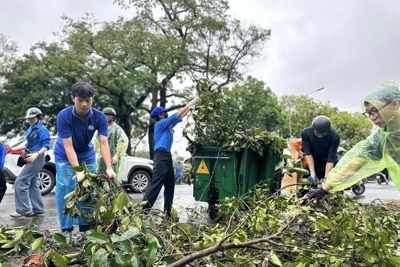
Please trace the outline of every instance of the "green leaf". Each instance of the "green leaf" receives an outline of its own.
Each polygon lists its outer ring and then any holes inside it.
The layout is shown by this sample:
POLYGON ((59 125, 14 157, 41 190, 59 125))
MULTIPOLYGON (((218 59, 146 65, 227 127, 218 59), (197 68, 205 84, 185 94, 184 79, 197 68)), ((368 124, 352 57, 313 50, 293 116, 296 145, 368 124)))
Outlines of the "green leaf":
POLYGON ((133 255, 130 261, 130 262, 132 266, 133 267, 139 267, 139 260, 137 256, 135 255, 133 255))
POLYGON ((87 238, 90 242, 97 244, 104 244, 108 243, 108 240, 106 236, 102 233, 101 233, 96 232, 89 234, 87 238))
POLYGON ((112 267, 126 267, 128 266, 128 262, 127 261, 123 256, 119 254, 115 254, 115 258, 111 260, 110 265, 112 267))
POLYGON ((138 227, 139 229, 142 228, 142 220, 139 216, 135 216, 134 218, 134 222, 137 228, 138 227))
POLYGON ((278 257, 274 252, 275 251, 271 251, 271 252, 270 256, 273 263, 279 266, 282 266, 282 264, 279 258, 278 257))
POLYGON ((284 161, 280 161, 275 167, 275 171, 276 170, 283 168, 283 167, 285 163, 284 161))
POLYGON ((130 218, 131 217, 127 216, 123 218, 121 222, 121 226, 120 226, 122 231, 125 231, 128 227, 131 222, 130 218))
POLYGON ((389 258, 389 263, 393 266, 400 266, 400 257, 398 256, 394 256, 394 255, 389 258))
POLYGON ((43 246, 44 241, 44 237, 41 237, 37 239, 32 243, 31 248, 34 252, 35 251, 39 249, 43 246))
POLYGON ((52 259, 53 263, 58 264, 55 266, 60 267, 66 267, 67 265, 67 260, 65 256, 63 256, 55 251, 54 250, 50 252, 49 257, 52 259))
POLYGON ((53 237, 56 242, 60 244, 62 244, 66 243, 66 238, 63 234, 59 233, 55 233, 53 237))
POLYGON ((71 168, 76 172, 81 172, 85 169, 81 166, 75 166, 71 168))
POLYGON ((114 213, 118 211, 123 209, 123 208, 126 203, 127 198, 127 194, 125 192, 121 192, 118 196, 114 201, 113 206, 113 211, 114 213))
POLYGON ((112 243, 116 243, 120 242, 120 236, 115 234, 112 234, 111 237, 111 241, 112 243))
POLYGON ((149 243, 147 253, 147 257, 149 260, 153 260, 155 257, 157 253, 157 243, 154 241, 153 241, 149 243))
POLYGON ((107 252, 103 249, 100 249, 92 256, 89 267, 102 267, 106 266, 108 256, 107 252))
POLYGON ((129 239, 139 234, 140 232, 140 230, 138 228, 134 227, 129 229, 120 236, 120 241, 128 240, 129 239))

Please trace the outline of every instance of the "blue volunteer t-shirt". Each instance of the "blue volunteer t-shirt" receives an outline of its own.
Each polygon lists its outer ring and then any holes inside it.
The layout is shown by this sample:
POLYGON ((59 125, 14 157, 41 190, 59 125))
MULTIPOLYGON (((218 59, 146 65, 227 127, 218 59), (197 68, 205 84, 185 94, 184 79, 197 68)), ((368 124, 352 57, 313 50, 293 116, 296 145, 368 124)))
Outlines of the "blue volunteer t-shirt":
POLYGON ((62 139, 67 138, 72 138, 73 147, 77 155, 79 164, 83 162, 90 163, 96 162, 95 152, 91 141, 96 129, 100 135, 108 136, 108 124, 106 116, 99 110, 92 108, 89 112, 84 122, 82 121, 77 114, 74 106, 62 110, 57 117, 57 126, 58 136, 54 151, 55 159, 56 162, 69 162, 64 147, 62 139))
POLYGON ((170 152, 173 140, 173 134, 174 132, 173 127, 178 123, 182 121, 182 118, 177 115, 177 113, 174 113, 174 114, 165 119, 159 120, 161 121, 156 122, 154 132, 154 139, 155 143, 154 150, 155 151, 162 149, 168 151, 166 152, 170 152))
POLYGON ((0 143, 0 169, 4 169, 4 166, 6 154, 6 149, 2 143, 0 143))
POLYGON ((29 127, 26 133, 26 141, 25 145, 29 150, 34 151, 38 151, 42 148, 44 147, 48 149, 49 149, 50 145, 50 134, 48 130, 41 122, 36 123, 36 124, 29 127), (28 146, 29 139, 31 138, 32 134, 35 129, 37 129, 29 147, 28 146))

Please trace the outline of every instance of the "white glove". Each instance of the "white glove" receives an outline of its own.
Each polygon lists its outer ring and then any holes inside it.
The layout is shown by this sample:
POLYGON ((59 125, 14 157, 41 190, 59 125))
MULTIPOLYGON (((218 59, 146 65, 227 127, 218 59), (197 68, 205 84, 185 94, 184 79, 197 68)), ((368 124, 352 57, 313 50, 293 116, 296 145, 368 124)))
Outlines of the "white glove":
POLYGON ((110 168, 106 170, 106 174, 107 174, 109 180, 116 177, 116 174, 112 168, 110 168))
POLYGON ((201 99, 199 98, 201 97, 196 96, 198 97, 196 97, 187 104, 188 107, 194 106, 198 104, 198 101, 199 103, 201 99))
POLYGON ((84 181, 86 178, 86 177, 83 171, 81 172, 76 172, 77 181, 80 183, 84 181))
POLYGON ((25 161, 30 163, 37 159, 37 158, 39 155, 39 153, 32 153, 34 154, 29 154, 25 159, 25 161))
POLYGON ((117 165, 119 160, 119 156, 117 155, 115 155, 112 159, 112 164, 113 166, 117 165))

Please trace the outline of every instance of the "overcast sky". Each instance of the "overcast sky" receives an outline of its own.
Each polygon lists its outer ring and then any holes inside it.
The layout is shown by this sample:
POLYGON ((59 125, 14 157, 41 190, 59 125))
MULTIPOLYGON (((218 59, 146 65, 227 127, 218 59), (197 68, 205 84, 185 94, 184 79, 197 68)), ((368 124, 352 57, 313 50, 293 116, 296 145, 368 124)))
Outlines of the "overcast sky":
MULTIPOLYGON (((330 102, 341 110, 361 111, 361 98, 385 80, 389 79, 400 83, 400 34, 398 28, 400 24, 400 1, 386 0, 367 0, 351 1, 345 0, 331 1, 309 0, 230 0, 231 15, 255 23, 272 30, 272 34, 261 59, 249 67, 248 74, 266 82, 276 94, 307 94, 321 87, 326 89, 310 95, 318 100, 330 102)), ((42 40, 51 41, 53 37, 52 33, 59 30, 62 23, 61 18, 64 14, 72 18, 82 17, 86 13, 93 13, 98 20, 112 20, 120 16, 134 16, 134 10, 123 10, 109 0, 0 0, 0 32, 14 39, 21 47, 22 51, 27 51, 32 44, 42 40)), ((181 151, 186 145, 181 142, 173 145, 181 151)), ((175 139, 179 140, 182 138, 176 135, 175 139)))

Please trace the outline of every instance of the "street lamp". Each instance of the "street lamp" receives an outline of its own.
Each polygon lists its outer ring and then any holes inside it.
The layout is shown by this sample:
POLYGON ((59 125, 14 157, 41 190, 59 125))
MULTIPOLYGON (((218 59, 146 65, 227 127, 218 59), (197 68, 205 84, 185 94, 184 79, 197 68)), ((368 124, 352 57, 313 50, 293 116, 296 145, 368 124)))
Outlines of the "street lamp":
MULTIPOLYGON (((290 137, 288 138, 292 138, 292 125, 291 121, 292 113, 292 108, 293 106, 291 102, 290 105, 291 103, 290 107, 289 112, 290 110, 289 115, 289 133, 290 137)), ((323 90, 325 88, 323 87, 320 88, 311 92, 307 94, 304 95, 307 96, 308 96, 319 91, 323 90)))

